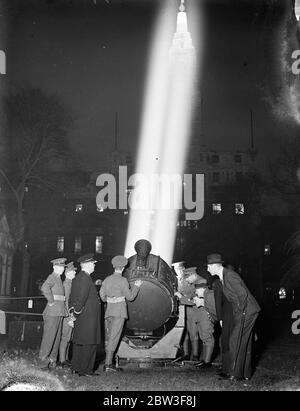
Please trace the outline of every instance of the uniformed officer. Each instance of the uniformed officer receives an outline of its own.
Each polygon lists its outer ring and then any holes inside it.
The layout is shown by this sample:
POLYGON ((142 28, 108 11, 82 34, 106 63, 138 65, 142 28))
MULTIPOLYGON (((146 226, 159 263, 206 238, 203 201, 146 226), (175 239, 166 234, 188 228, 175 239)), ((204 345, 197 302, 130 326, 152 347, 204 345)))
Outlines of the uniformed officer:
POLYGON ((64 289, 61 277, 65 269, 65 264, 66 258, 59 258, 51 261, 53 265, 53 272, 42 285, 41 290, 47 300, 47 304, 43 314, 44 325, 43 334, 39 355, 39 359, 42 361, 43 369, 50 369, 56 367, 58 353, 61 336, 63 318, 66 314, 64 289))
POLYGON ((196 367, 201 368, 207 368, 212 366, 211 361, 214 348, 215 341, 214 336, 214 324, 217 320, 217 314, 215 302, 214 291, 208 287, 205 283, 196 283, 195 286, 195 290, 196 296, 193 300, 196 305, 193 308, 194 317, 196 324, 198 333, 203 344, 202 359, 199 363, 196 364, 196 367))
MULTIPOLYGON (((74 325, 74 323, 70 315, 68 315, 63 319, 62 332, 61 340, 59 348, 59 355, 60 367, 64 368, 69 366, 67 359, 68 359, 68 351, 72 333, 74 325)), ((72 281, 75 277, 76 271, 73 261, 68 263, 65 269, 65 280, 63 283, 65 294, 65 299, 66 309, 69 310, 69 299, 72 285, 72 281)))
POLYGON ((137 295, 142 282, 141 280, 136 280, 132 289, 130 289, 127 279, 122 276, 122 272, 129 261, 123 256, 115 256, 112 260, 112 264, 114 268, 114 273, 106 278, 103 282, 100 291, 100 296, 103 301, 108 303, 105 314, 106 327, 107 337, 105 366, 104 367, 104 371, 116 371, 117 369, 113 362, 114 353, 119 343, 121 336, 125 320, 128 318, 126 300, 133 301, 137 295))
POLYGON ((69 312, 75 319, 74 325, 73 342, 72 369, 74 373, 78 373, 79 376, 92 376, 97 375, 94 371, 95 362, 96 358, 97 346, 101 341, 101 303, 94 283, 90 276, 94 271, 96 261, 93 254, 91 253, 83 256, 77 260, 81 266, 81 271, 77 274, 72 283, 71 293, 69 299, 69 312))
MULTIPOLYGON (((203 277, 197 274, 197 267, 191 267, 184 270, 184 279, 192 288, 190 292, 185 294, 179 292, 175 293, 179 298, 182 304, 186 305, 186 326, 191 340, 194 353, 198 352, 199 340, 199 336, 203 344, 202 359, 196 366, 205 368, 211 366, 210 361, 214 346, 213 331, 213 327, 205 309, 197 309, 193 300, 196 292, 196 286, 206 284, 207 280, 203 277)), ((193 358, 198 360, 198 356, 194 354, 193 358)))
MULTIPOLYGON (((184 358, 194 360, 192 361, 197 361, 199 356, 199 339, 196 326, 194 319, 192 305, 184 304, 184 302, 181 298, 181 303, 185 305, 185 316, 186 322, 185 327, 185 331, 183 343, 184 358), (190 341, 192 350, 191 355, 189 353, 189 343, 190 341)), ((175 293, 175 295, 181 295, 188 299, 192 298, 195 293, 195 288, 193 284, 189 283, 186 279, 188 273, 195 273, 197 276, 196 267, 190 267, 190 268, 182 270, 182 274, 178 281, 178 293, 175 293)))

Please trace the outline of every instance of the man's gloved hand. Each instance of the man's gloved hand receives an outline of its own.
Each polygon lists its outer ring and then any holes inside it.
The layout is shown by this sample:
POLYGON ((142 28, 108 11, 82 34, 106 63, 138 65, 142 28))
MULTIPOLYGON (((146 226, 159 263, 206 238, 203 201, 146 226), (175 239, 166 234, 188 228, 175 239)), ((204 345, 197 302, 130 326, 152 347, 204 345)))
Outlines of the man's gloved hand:
POLYGON ((140 287, 142 285, 143 281, 141 280, 136 280, 134 284, 135 285, 138 287, 140 287))
POLYGON ((177 298, 182 298, 182 294, 180 292, 176 291, 174 294, 174 296, 179 297, 177 298))
POLYGON ((102 280, 101 279, 97 279, 95 282, 96 287, 97 286, 101 286, 102 282, 102 280))

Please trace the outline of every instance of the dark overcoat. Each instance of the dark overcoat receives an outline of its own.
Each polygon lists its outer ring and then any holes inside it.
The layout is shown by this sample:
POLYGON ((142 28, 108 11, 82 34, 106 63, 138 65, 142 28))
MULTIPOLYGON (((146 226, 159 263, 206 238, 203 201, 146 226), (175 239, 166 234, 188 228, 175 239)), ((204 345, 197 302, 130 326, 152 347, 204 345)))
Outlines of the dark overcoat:
POLYGON ((223 273, 223 292, 228 301, 232 303, 233 310, 233 314, 237 315, 245 313, 247 317, 248 316, 260 311, 260 307, 259 305, 239 275, 235 272, 231 270, 224 268, 223 273))
POLYGON ((84 271, 80 271, 73 280, 71 292, 69 300, 69 308, 73 307, 76 313, 80 313, 75 321, 74 325, 73 344, 92 345, 100 344, 101 340, 101 304, 96 287, 89 274, 85 273, 84 271))

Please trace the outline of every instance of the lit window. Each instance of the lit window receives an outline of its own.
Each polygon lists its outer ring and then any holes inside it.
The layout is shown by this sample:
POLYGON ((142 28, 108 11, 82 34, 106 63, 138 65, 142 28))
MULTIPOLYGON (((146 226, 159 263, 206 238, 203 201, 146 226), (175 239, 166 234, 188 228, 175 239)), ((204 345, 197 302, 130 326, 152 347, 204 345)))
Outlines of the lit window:
POLYGON ((75 208, 75 212, 81 212, 83 209, 83 204, 76 204, 75 208))
POLYGON ((212 211, 214 215, 220 214, 222 211, 222 207, 220 203, 213 203, 212 206, 212 211))
POLYGON ((63 236, 59 236, 57 239, 57 252, 64 252, 64 238, 63 236))
POLYGON ((235 206, 235 214, 242 215, 245 213, 245 209, 243 204, 241 203, 236 203, 235 206))
POLYGON ((77 253, 81 253, 82 249, 82 239, 79 235, 78 237, 75 237, 75 243, 74 252, 77 253))
POLYGON ((242 156, 240 154, 236 154, 234 157, 235 162, 237 163, 241 163, 242 161, 242 156))
POLYGON ((270 244, 266 244, 264 247, 264 254, 266 255, 270 255, 271 253, 271 248, 270 244))
POLYGON ((103 236, 96 236, 95 249, 96 253, 103 253, 103 236))
POLYGON ((212 176, 214 184, 215 183, 216 183, 220 181, 220 173, 218 172, 213 172, 213 176, 212 176))
POLYGON ((279 299, 286 299, 287 295, 286 290, 285 288, 281 287, 278 293, 279 297, 279 299))

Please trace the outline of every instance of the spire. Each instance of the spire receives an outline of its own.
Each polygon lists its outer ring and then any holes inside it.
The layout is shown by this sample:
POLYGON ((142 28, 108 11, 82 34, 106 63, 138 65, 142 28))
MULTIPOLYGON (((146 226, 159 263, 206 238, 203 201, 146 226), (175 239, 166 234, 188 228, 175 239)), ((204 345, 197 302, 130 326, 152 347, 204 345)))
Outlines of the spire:
POLYGON ((177 33, 187 33, 188 31, 187 18, 185 10, 184 0, 181 0, 181 5, 180 3, 179 11, 177 15, 177 33))
POLYGON ((180 51, 190 51, 194 49, 193 46, 191 36, 188 29, 187 13, 186 15, 184 0, 181 1, 177 15, 177 22, 176 31, 174 35, 172 45, 170 51, 172 53, 180 51))

